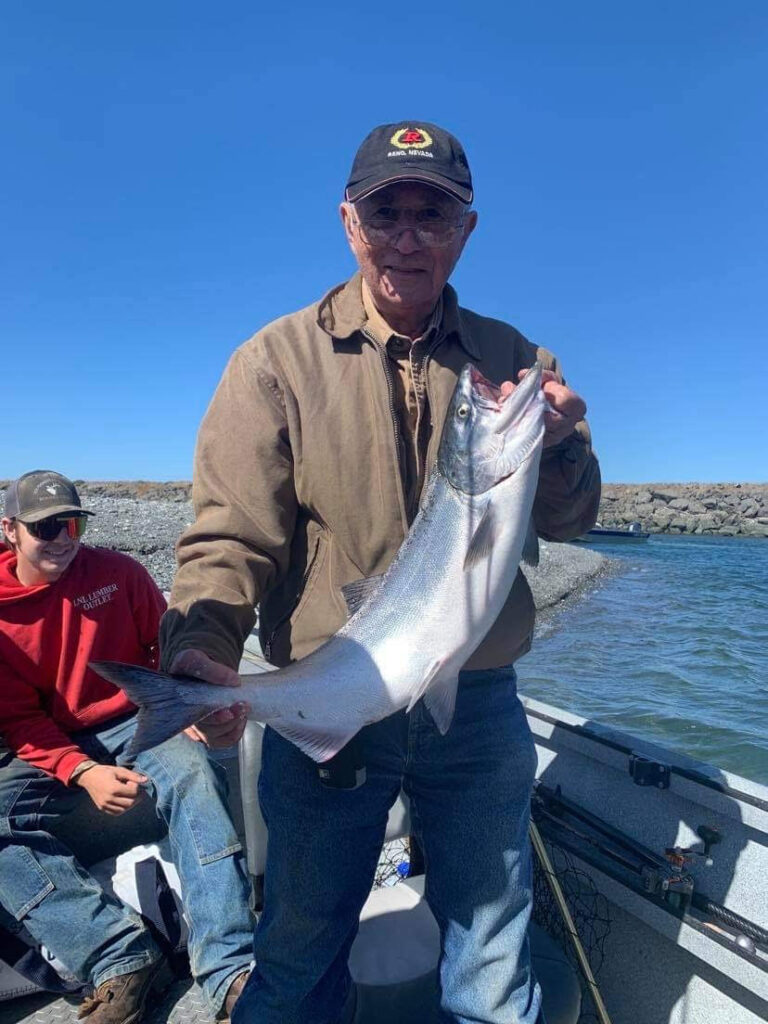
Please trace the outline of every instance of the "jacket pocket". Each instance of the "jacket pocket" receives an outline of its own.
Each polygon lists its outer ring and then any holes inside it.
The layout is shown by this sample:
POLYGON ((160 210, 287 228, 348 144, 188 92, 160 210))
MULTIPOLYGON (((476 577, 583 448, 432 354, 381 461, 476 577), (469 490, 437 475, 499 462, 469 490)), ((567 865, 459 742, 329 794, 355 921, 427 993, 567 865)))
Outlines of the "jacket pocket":
POLYGON ((298 585, 294 601, 290 603, 271 631, 264 647, 264 653, 267 660, 270 661, 276 647, 282 647, 282 639, 280 634, 284 632, 289 622, 292 628, 306 608, 317 580, 321 572, 326 558, 328 543, 325 535, 322 531, 317 533, 315 540, 310 549, 305 570, 298 585))

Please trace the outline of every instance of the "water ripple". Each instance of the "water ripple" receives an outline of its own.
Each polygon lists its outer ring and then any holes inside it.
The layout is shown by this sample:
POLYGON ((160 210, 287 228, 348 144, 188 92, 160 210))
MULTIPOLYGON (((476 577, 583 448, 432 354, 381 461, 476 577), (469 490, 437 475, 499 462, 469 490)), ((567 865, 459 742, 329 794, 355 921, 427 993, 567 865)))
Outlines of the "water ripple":
POLYGON ((542 624, 531 653, 518 664, 522 692, 588 717, 646 737, 768 785, 768 541, 739 538, 656 537, 628 551, 618 546, 607 553, 623 560, 625 571, 588 593, 582 602, 542 624))

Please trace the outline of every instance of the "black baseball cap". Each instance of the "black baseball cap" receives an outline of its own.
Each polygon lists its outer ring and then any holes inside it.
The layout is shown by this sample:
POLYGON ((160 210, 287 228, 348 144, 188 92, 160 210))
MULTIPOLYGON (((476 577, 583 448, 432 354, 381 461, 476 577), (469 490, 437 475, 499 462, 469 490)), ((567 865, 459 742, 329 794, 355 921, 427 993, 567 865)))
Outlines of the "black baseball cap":
POLYGON ((420 121, 407 121, 379 126, 371 131, 361 144, 355 157, 345 191, 345 199, 351 203, 363 198, 379 188, 396 181, 420 181, 437 187, 467 205, 473 201, 472 179, 466 156, 460 142, 451 134, 434 124, 420 121))
POLYGON ((52 470, 34 470, 23 475, 11 483, 5 494, 5 517, 31 523, 53 516, 70 514, 93 515, 94 513, 82 508, 78 493, 73 483, 67 478, 52 470))

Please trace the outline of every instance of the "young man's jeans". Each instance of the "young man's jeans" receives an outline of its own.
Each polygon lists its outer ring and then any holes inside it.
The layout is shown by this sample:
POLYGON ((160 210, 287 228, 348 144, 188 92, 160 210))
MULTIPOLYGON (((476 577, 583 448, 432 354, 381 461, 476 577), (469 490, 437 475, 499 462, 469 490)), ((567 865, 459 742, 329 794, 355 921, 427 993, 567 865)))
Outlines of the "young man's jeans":
POLYGON ((338 1024, 350 991, 347 957, 357 931, 359 914, 371 888, 389 811, 402 785, 410 800, 413 832, 421 842, 426 864, 426 897, 441 930, 443 953, 440 964, 441 1021, 463 1024, 535 1024, 540 1009, 540 991, 531 973, 527 931, 532 895, 530 850, 527 831, 535 755, 531 734, 516 692, 514 669, 510 668, 462 673, 453 725, 442 738, 421 700, 409 715, 402 712, 361 731, 368 780, 355 791, 334 790, 321 784, 315 763, 269 728, 265 733, 259 795, 269 832, 264 908, 255 936, 255 968, 235 1008, 232 1024, 338 1024))
MULTIPOLYGON (((81 980, 98 985, 111 978, 138 970, 159 958, 160 952, 138 915, 107 894, 49 830, 53 822, 89 796, 80 788, 69 788, 21 760, 6 755, 0 758, 0 903, 81 980)), ((205 746, 182 735, 138 756, 132 767, 149 778, 145 789, 167 826, 173 855, 181 881, 185 913, 188 923, 191 968, 214 1012, 220 1010, 231 982, 249 966, 252 955, 252 921, 248 906, 248 886, 241 848, 227 809, 224 772, 209 760, 205 746)), ((76 735, 80 748, 100 763, 116 763, 136 729, 136 715, 130 715, 76 735)))

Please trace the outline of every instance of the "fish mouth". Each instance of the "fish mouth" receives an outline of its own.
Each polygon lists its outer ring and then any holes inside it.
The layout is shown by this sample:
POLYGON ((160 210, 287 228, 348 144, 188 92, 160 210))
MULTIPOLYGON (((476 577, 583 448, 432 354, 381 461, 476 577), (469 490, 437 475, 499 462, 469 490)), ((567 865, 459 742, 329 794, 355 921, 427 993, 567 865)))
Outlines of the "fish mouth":
POLYGON ((499 411, 502 405, 501 398, 501 387, 488 380, 473 364, 470 368, 470 381, 474 395, 479 405, 484 408, 499 411))
POLYGON ((541 386, 541 365, 537 362, 528 372, 521 383, 515 386, 514 390, 505 396, 502 395, 501 387, 488 380, 474 365, 470 366, 470 380, 474 399, 478 407, 496 413, 499 417, 495 424, 494 428, 497 433, 505 433, 522 425, 531 408, 531 403, 541 386))

